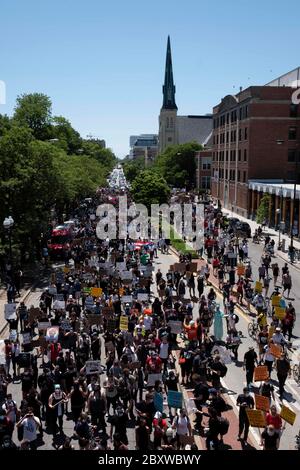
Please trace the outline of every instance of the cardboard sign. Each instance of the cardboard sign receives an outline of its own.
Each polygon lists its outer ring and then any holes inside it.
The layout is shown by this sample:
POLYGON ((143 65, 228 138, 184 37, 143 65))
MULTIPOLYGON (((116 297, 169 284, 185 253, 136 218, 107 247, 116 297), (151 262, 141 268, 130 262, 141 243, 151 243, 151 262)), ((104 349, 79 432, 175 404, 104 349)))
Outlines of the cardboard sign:
POLYGON ((162 381, 162 373, 156 373, 152 374, 149 374, 148 376, 147 387, 154 387, 156 381, 162 381))
POLYGON ((261 293, 263 288, 263 286, 261 282, 257 281, 256 280, 255 286, 255 290, 256 292, 261 293))
POLYGON ((87 361, 86 364, 86 375, 90 375, 99 374, 102 372, 101 362, 100 360, 96 360, 94 361, 87 361))
POLYGON ((171 329, 171 333, 174 334, 180 334, 183 330, 182 322, 181 321, 170 320, 167 324, 171 329))
POLYGON ((102 288, 94 287, 92 287, 91 290, 91 295, 94 297, 99 297, 101 296, 103 291, 102 292, 102 288))
POLYGON ((269 374, 267 366, 259 366, 254 368, 254 381, 264 381, 268 379, 269 378, 269 374))
POLYGON ((182 400, 183 396, 182 392, 179 392, 170 390, 169 389, 167 398, 168 400, 168 404, 170 407, 177 408, 182 408, 182 400))
POLYGON ((88 323, 90 326, 95 325, 100 325, 102 321, 101 316, 97 314, 89 314, 87 318, 88 322, 88 323))
POLYGON ((246 412, 249 420, 250 426, 255 427, 261 428, 265 428, 266 426, 266 422, 265 413, 261 410, 246 409, 246 412))
POLYGON ((132 280, 133 276, 133 273, 130 271, 129 271, 125 270, 127 271, 122 271, 121 274, 121 279, 124 280, 132 280))
POLYGON ((38 330, 40 331, 45 330, 45 331, 49 328, 51 327, 51 322, 47 321, 48 322, 38 322, 38 330))
POLYGON ((4 305, 4 316, 6 320, 13 320, 17 318, 16 311, 16 303, 8 303, 4 305))
POLYGON ((123 303, 130 303, 128 304, 132 303, 132 296, 130 295, 125 295, 127 296, 122 296, 121 300, 122 302, 123 303))
POLYGON ((126 269, 126 262, 117 262, 116 265, 116 269, 120 271, 125 271, 126 269))
POLYGON ((55 343, 58 341, 59 332, 59 328, 58 326, 55 326, 48 328, 46 334, 46 340, 50 342, 55 343))
POLYGON ((28 317, 30 322, 32 322, 39 318, 41 318, 42 313, 40 309, 32 307, 33 308, 30 308, 28 313, 29 313, 28 317))
POLYGON ((115 310, 111 307, 102 307, 101 314, 106 317, 113 315, 114 311, 115 310))
POLYGON ((173 267, 173 270, 178 272, 183 273, 186 271, 186 264, 184 263, 175 263, 173 267))
POLYGON ((111 333, 112 333, 116 330, 117 326, 117 322, 116 319, 108 319, 107 324, 107 331, 111 333))
POLYGON ((272 299, 272 306, 277 307, 281 306, 280 305, 281 296, 273 296, 272 299))
POLYGON ((189 271, 192 273, 197 273, 198 269, 198 264, 193 262, 191 263, 190 263, 189 267, 189 271))
POLYGON ((139 299, 137 300, 144 301, 148 301, 149 299, 149 294, 147 293, 138 293, 137 298, 139 299))
POLYGON ((277 345, 273 343, 273 344, 270 345, 270 352, 275 358, 279 359, 281 356, 282 351, 282 347, 279 345, 277 345))
POLYGON ((286 315, 286 311, 285 308, 281 307, 275 307, 275 317, 279 319, 279 320, 283 320, 284 319, 286 315))
POLYGON ((91 287, 83 287, 83 294, 88 295, 90 295, 91 291, 91 287))
POLYGON ((255 405, 257 410, 261 410, 267 412, 269 411, 270 407, 270 403, 269 398, 264 396, 255 394, 255 405))
POLYGON ((245 272, 245 266, 240 264, 240 265, 237 266, 237 275, 240 276, 244 276, 245 272))
POLYGON ((163 412, 163 395, 161 393, 155 392, 154 396, 154 400, 153 400, 156 411, 163 412))
POLYGON ((121 331, 128 331, 128 317, 123 315, 120 318, 120 323, 119 327, 121 331))
POLYGON ((26 345, 31 343, 31 334, 29 333, 23 333, 22 335, 22 339, 23 345, 26 345))
POLYGON ((294 424, 296 417, 296 413, 291 410, 291 409, 284 405, 283 404, 281 409, 280 416, 280 417, 285 421, 292 425, 294 424))
POLYGON ((268 340, 270 340, 275 332, 275 328, 274 326, 270 326, 269 328, 268 335, 268 340))

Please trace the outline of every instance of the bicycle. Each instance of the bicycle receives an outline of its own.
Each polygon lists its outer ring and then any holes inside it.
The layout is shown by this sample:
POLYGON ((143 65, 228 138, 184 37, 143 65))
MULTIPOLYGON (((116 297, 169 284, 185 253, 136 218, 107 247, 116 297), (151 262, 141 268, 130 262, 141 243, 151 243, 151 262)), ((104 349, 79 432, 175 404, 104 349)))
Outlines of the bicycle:
POLYGON ((300 361, 299 363, 294 365, 293 368, 292 373, 293 371, 293 377, 297 384, 300 384, 300 361))
POLYGON ((251 338, 256 340, 257 335, 259 331, 259 327, 255 319, 253 319, 251 323, 248 324, 248 333, 251 338))

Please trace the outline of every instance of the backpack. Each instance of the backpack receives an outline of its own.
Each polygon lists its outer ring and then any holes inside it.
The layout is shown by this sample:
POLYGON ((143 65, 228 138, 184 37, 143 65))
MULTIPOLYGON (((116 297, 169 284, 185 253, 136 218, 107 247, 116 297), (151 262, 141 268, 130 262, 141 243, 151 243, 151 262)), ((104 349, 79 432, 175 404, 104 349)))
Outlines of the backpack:
POLYGON ((228 369, 227 369, 226 365, 222 364, 221 363, 222 367, 220 371, 220 377, 222 378, 226 376, 227 372, 228 369))
POLYGON ((223 417, 219 417, 218 419, 219 425, 219 432, 221 436, 222 436, 226 435, 229 429, 229 421, 228 419, 223 417))

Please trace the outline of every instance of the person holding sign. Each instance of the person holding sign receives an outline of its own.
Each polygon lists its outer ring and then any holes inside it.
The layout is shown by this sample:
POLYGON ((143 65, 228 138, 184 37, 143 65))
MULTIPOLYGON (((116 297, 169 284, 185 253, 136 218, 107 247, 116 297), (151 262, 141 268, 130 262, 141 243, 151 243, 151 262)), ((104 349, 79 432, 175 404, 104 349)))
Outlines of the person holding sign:
POLYGON ((61 436, 63 433, 63 423, 64 405, 68 400, 65 393, 61 389, 60 385, 56 384, 54 387, 54 392, 50 395, 48 403, 49 408, 52 412, 53 437, 55 437, 57 433, 57 419, 59 423, 59 429, 61 436))
POLYGON ((253 409, 254 407, 254 400, 252 396, 250 395, 248 387, 244 387, 243 392, 243 394, 241 394, 237 397, 237 401, 236 403, 239 408, 239 427, 238 440, 243 440, 245 444, 247 443, 249 428, 250 425, 248 417, 246 411, 247 407, 249 409, 253 409), (244 430, 244 438, 240 438, 243 432, 244 430))
POLYGON ((279 413, 278 413, 275 405, 270 406, 270 410, 268 414, 267 412, 266 419, 267 425, 273 425, 276 432, 278 432, 279 435, 281 435, 282 429, 282 420, 279 413))

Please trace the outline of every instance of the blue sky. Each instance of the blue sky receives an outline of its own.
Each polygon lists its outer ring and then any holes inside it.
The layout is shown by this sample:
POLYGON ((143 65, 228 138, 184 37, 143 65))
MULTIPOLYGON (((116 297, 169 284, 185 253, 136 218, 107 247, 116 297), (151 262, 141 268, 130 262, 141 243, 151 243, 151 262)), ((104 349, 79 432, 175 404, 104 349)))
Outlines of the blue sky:
POLYGON ((2 0, 0 12, 0 80, 5 80, 7 93, 6 105, 0 105, 0 113, 12 114, 17 94, 42 91, 51 97, 53 104, 53 114, 66 116, 83 137, 90 134, 103 138, 119 157, 124 157, 129 149, 129 136, 133 134, 157 132, 159 111, 161 106, 167 36, 171 36, 176 98, 180 114, 208 114, 222 97, 250 84, 264 84, 279 75, 300 65, 299 46, 299 21, 300 5, 298 0, 291 0, 287 3, 265 0, 256 1, 228 0, 203 1, 199 0, 172 1, 116 0, 50 0, 2 0))

